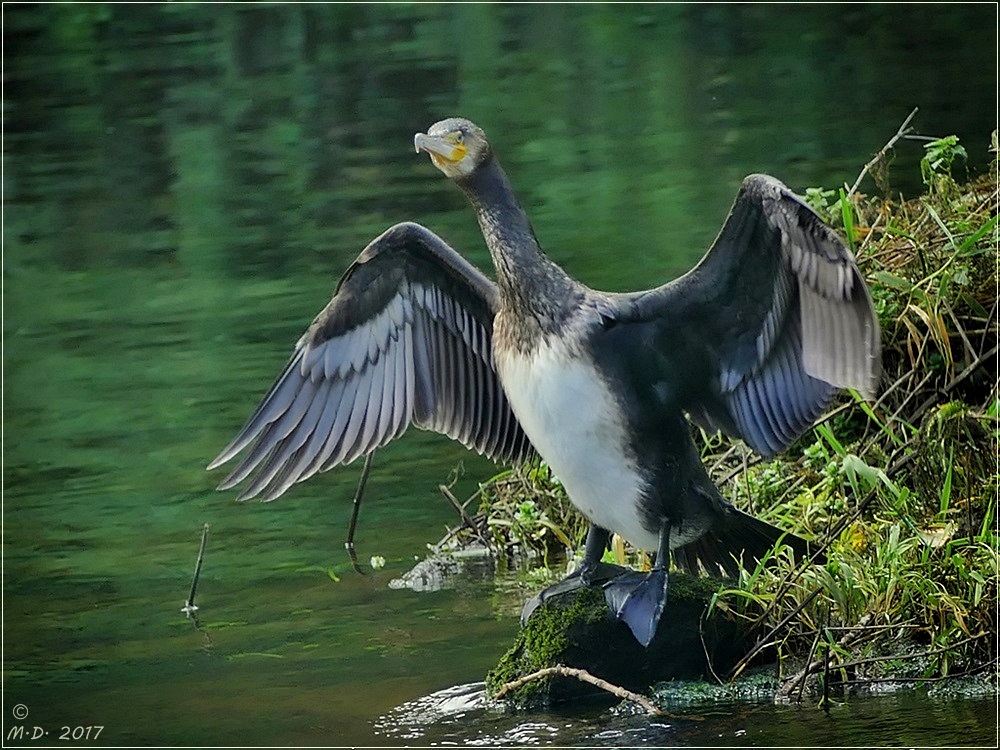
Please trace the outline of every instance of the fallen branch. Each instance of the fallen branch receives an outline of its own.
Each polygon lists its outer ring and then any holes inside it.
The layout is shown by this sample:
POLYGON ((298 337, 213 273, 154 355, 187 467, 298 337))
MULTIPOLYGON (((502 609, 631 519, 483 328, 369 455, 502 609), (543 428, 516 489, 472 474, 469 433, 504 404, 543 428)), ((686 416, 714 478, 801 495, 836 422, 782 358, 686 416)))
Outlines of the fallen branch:
POLYGON ((646 697, 597 677, 582 669, 558 665, 544 668, 504 684, 493 697, 498 699, 528 683, 553 676, 573 677, 583 682, 591 684, 620 698, 637 704, 644 708, 648 713, 656 715, 670 715, 656 706, 646 697))

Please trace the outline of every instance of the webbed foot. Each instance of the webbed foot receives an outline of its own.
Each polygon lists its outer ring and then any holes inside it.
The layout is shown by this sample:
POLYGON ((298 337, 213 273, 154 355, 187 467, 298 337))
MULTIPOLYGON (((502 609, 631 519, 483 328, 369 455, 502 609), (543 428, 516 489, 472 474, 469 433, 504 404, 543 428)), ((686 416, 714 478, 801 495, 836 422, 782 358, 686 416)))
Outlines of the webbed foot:
POLYGON ((667 598, 668 578, 666 570, 662 568, 655 568, 647 573, 629 572, 607 582, 603 588, 606 603, 619 619, 626 623, 635 637, 644 647, 649 645, 656 633, 659 621, 667 598))

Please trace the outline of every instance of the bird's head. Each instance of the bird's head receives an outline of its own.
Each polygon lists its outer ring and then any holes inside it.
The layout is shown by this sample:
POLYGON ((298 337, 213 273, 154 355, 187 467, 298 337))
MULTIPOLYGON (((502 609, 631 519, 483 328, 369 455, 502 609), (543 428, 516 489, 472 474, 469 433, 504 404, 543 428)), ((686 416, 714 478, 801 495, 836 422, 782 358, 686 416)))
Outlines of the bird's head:
POLYGON ((449 118, 436 123, 429 128, 427 133, 417 133, 414 137, 414 146, 417 153, 424 151, 428 153, 434 165, 452 180, 467 177, 488 161, 491 155, 491 147, 483 130, 469 120, 458 118, 449 118))

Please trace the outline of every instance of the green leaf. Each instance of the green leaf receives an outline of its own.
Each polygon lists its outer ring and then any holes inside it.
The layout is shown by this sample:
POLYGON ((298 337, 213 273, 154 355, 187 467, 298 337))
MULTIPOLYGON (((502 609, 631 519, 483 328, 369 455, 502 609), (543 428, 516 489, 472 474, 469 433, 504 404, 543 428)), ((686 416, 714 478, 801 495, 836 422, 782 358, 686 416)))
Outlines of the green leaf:
POLYGON ((914 285, 908 280, 898 276, 888 271, 878 270, 873 275, 876 281, 885 286, 902 291, 908 292, 914 289, 914 285))

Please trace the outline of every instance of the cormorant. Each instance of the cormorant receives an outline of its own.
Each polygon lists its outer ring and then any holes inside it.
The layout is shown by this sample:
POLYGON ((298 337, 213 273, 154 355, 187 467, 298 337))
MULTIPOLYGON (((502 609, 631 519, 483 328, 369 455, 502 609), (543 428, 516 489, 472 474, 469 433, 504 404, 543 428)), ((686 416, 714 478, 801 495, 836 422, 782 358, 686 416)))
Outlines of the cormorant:
POLYGON ((299 340, 286 367, 238 435, 208 467, 216 467, 257 441, 219 488, 226 489, 253 475, 239 498, 275 499, 297 481, 367 454, 414 426, 443 433, 494 459, 515 462, 539 454, 563 483, 572 502, 591 521, 583 562, 576 572, 527 602, 524 619, 548 596, 584 585, 602 584, 608 605, 645 646, 653 639, 666 597, 670 554, 681 568, 736 574, 738 557, 759 559, 781 539, 801 555, 806 542, 735 508, 723 498, 701 462, 686 415, 698 425, 741 438, 766 457, 782 451, 818 418, 839 388, 849 387, 873 397, 880 370, 880 333, 869 292, 849 250, 830 228, 780 181, 762 174, 746 177, 714 245, 689 273, 654 289, 626 294, 598 292, 576 281, 541 251, 530 223, 481 128, 467 120, 452 117, 415 136, 413 144, 465 193, 474 209, 496 270, 495 284, 427 228, 413 223, 396 224, 369 244, 340 280, 332 299, 299 340), (656 555, 652 571, 638 574, 600 562, 611 532, 656 555))

